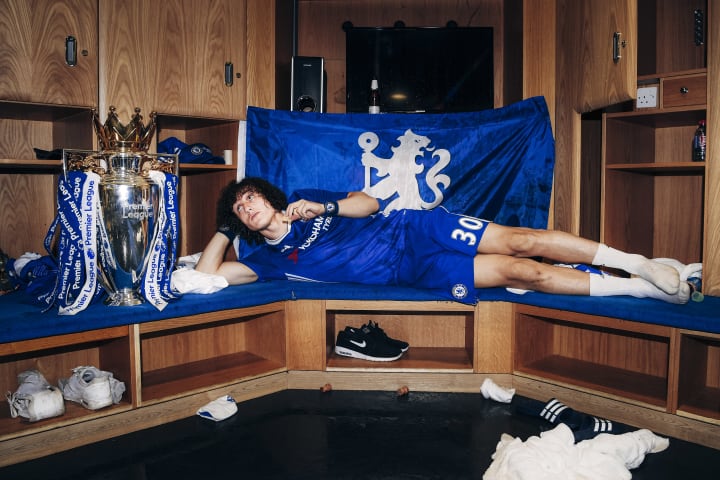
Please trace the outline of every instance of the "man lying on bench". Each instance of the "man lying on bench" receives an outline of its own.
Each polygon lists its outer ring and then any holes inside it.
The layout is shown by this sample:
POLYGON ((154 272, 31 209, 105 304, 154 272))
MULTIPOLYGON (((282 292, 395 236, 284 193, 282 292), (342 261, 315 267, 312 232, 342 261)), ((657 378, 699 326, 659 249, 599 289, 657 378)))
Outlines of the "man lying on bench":
POLYGON ((329 282, 350 282, 380 285, 399 285, 444 290, 459 302, 470 295, 473 288, 504 287, 560 294, 600 296, 624 295, 653 298, 676 304, 687 303, 691 289, 674 267, 564 232, 505 226, 472 217, 450 213, 441 208, 430 210, 400 210, 378 215, 382 202, 362 192, 333 192, 311 189, 294 192, 289 201, 280 189, 260 178, 247 178, 238 183, 233 182, 222 191, 217 207, 218 231, 206 247, 196 267, 198 271, 221 275, 231 284, 243 284, 261 280, 284 279, 329 282), (595 274, 536 261, 533 256, 564 263, 595 265, 622 270, 634 276, 630 278, 595 274), (225 251, 236 236, 256 249, 238 262, 224 262, 225 251))

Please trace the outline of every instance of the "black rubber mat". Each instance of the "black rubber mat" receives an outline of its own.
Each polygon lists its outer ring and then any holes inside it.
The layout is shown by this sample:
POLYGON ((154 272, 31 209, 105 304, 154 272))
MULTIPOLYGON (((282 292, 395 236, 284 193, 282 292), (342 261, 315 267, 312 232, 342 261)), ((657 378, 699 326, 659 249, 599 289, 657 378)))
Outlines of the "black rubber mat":
MULTIPOLYGON (((544 420, 516 411, 519 396, 509 405, 486 400, 479 394, 411 392, 399 398, 395 392, 289 390, 241 403, 237 414, 221 422, 215 422, 193 415, 185 419, 36 460, 0 469, 1 479, 81 479, 164 480, 221 478, 252 479, 480 479, 488 467, 502 432, 525 439, 553 427, 544 420)), ((669 449, 648 456, 640 467, 632 471, 634 480, 693 479, 715 479, 720 461, 720 451, 671 438, 669 449)))

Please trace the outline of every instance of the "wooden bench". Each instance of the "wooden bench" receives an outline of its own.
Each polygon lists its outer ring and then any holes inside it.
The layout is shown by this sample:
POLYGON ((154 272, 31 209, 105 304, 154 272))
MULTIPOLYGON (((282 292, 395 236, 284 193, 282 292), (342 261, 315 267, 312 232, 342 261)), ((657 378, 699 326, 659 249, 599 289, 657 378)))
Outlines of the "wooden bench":
POLYGON ((159 312, 149 305, 110 308, 97 303, 75 316, 60 316, 55 312, 41 313, 19 293, 0 297, 0 387, 9 392, 17 388, 17 373, 38 368, 52 384, 69 376, 76 365, 92 365, 111 372, 128 387, 120 404, 94 412, 67 401, 65 415, 34 423, 10 417, 7 402, 0 404, 0 465, 12 464, 193 415, 198 407, 229 392, 238 402, 289 388, 317 388, 330 382, 334 389, 393 390, 405 384, 413 391, 477 391, 487 376, 501 385, 516 388, 518 394, 542 400, 555 396, 579 410, 720 449, 720 298, 706 297, 706 301, 680 306, 623 297, 597 298, 537 294, 515 295, 500 289, 481 290, 476 305, 447 301, 432 292, 407 288, 374 287, 348 284, 308 284, 296 282, 270 282, 229 288, 211 295, 187 295, 159 312), (367 362, 334 355, 335 334, 347 325, 359 326, 370 320, 377 321, 389 335, 409 341, 412 348, 397 362, 367 362))

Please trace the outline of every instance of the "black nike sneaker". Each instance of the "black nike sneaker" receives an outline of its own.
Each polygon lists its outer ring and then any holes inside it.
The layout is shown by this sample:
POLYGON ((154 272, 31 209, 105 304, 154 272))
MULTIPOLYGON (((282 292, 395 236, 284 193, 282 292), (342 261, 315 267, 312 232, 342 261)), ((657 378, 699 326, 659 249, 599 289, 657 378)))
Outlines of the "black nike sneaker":
POLYGON ((338 333, 335 349, 335 353, 344 356, 373 361, 391 361, 399 359, 403 353, 401 349, 386 342, 375 334, 366 326, 359 329, 348 327, 338 333))
POLYGON ((399 348, 403 353, 407 351, 409 347, 409 343, 404 341, 392 338, 387 335, 382 328, 380 328, 377 322, 369 321, 368 325, 363 325, 363 328, 367 327, 373 335, 375 335, 390 345, 399 348))

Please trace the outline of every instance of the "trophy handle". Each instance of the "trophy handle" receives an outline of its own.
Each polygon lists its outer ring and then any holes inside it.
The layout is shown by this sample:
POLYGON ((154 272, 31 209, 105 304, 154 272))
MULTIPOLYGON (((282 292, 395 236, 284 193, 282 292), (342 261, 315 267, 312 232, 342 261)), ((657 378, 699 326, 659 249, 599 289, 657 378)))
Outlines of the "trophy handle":
POLYGON ((66 181, 68 172, 73 171, 81 171, 86 172, 91 171, 102 176, 110 169, 106 158, 97 151, 85 150, 64 149, 62 159, 63 175, 66 181))
POLYGON ((178 176, 179 174, 179 163, 177 154, 156 153, 158 154, 143 154, 140 170, 143 175, 147 175, 149 171, 153 170, 178 176))

